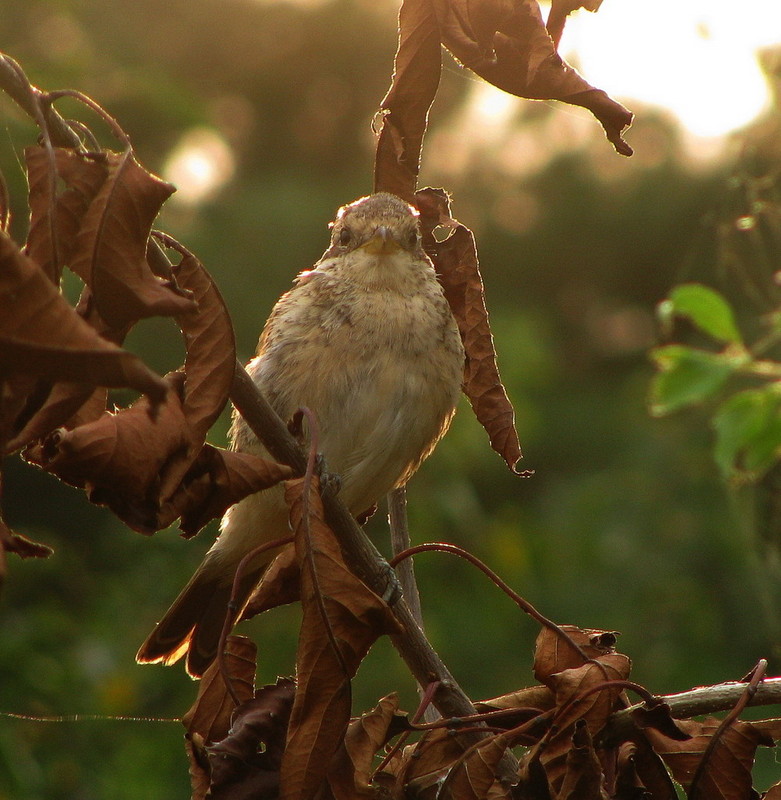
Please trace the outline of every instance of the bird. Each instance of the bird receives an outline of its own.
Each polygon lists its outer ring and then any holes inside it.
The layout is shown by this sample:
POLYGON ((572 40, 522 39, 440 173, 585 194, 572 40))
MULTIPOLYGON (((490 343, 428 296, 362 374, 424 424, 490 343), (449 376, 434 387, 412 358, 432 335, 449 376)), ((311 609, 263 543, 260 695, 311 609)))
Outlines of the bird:
MULTIPOLYGON (((390 491, 405 485, 450 426, 463 384, 465 357, 459 329, 431 262, 423 247, 417 210, 395 195, 381 192, 363 197, 340 208, 331 226, 330 245, 313 267, 298 274, 291 289, 276 302, 261 334, 255 356, 246 369, 279 416, 287 421, 303 406, 313 411, 319 430, 319 453, 329 472, 337 476, 340 497, 355 518, 373 507, 390 491)), ((291 535, 282 486, 276 486, 246 497, 228 509, 221 522, 220 533, 198 569, 138 651, 137 662, 171 664, 186 655, 186 669, 191 677, 199 678, 215 658, 238 562, 260 544, 291 535)), ((230 435, 232 449, 265 457, 269 454, 235 410, 230 435)), ((277 550, 263 553, 251 563, 239 588, 239 611, 243 608, 277 550)))

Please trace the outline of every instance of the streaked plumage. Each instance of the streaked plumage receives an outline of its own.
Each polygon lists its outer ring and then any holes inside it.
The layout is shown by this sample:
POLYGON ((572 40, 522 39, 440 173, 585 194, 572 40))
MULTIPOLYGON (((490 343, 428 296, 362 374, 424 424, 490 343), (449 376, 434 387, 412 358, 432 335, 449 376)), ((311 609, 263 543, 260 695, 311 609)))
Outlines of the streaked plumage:
MULTIPOLYGON (((314 410, 320 429, 320 448, 329 470, 341 478, 340 497, 355 516, 369 509, 389 491, 405 483, 431 451, 452 420, 463 375, 464 354, 457 326, 420 241, 416 211, 391 194, 376 194, 341 208, 332 227, 331 245, 313 269, 300 273, 291 289, 276 304, 261 335, 256 356, 248 365, 248 371, 281 418, 288 420, 301 405, 314 410)), ((259 544, 288 534, 287 511, 280 486, 248 497, 228 510, 222 522, 220 534, 199 569, 138 652, 138 661, 171 663, 186 653, 189 674, 199 676, 214 657, 236 566, 244 555, 259 544)), ((240 417, 235 417, 231 435, 234 449, 265 455, 265 450, 240 417)), ((274 553, 266 553, 252 571, 241 591, 245 602, 274 553)))

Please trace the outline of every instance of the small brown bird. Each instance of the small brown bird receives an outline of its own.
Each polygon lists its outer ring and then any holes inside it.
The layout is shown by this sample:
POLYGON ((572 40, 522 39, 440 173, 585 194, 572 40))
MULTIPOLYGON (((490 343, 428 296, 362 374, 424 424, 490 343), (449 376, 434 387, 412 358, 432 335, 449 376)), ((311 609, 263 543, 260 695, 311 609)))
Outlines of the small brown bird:
MULTIPOLYGON (((312 269, 299 274, 292 288, 276 303, 261 335, 256 356, 248 365, 249 373, 279 415, 287 421, 302 405, 314 410, 320 430, 320 449, 329 470, 340 477, 340 497, 355 516, 373 507, 388 491, 405 484, 450 425, 463 378, 464 353, 457 325, 421 243, 417 211, 393 195, 382 193, 360 199, 340 209, 332 226, 331 245, 312 269)), ((289 534, 288 513, 280 486, 249 496, 229 509, 222 520, 220 534, 197 571, 137 653, 137 661, 173 663, 186 653, 189 675, 199 677, 215 657, 236 568, 242 557, 256 546, 289 534)), ((232 446, 238 450, 266 456, 267 452, 237 414, 231 432, 232 446)), ((252 566, 241 590, 244 604, 275 553, 267 552, 252 566)))

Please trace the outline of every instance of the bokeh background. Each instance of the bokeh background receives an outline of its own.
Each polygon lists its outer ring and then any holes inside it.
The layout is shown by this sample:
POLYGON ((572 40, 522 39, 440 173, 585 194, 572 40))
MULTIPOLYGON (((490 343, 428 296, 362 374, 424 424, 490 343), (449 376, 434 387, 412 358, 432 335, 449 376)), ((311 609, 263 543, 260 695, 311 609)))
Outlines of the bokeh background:
MULTIPOLYGON (((634 659, 634 679, 660 694, 742 677, 761 657, 769 657, 771 675, 781 672, 781 596, 777 530, 764 512, 773 486, 739 494, 723 484, 714 465, 706 409, 655 420, 648 413, 649 349, 659 340, 653 308, 675 283, 695 278, 727 291, 750 323, 779 304, 778 290, 767 276, 779 267, 779 236, 753 236, 752 215, 773 205, 781 156, 777 99, 781 69, 781 10, 775 0, 728 3, 607 0, 597 16, 580 12, 566 32, 561 51, 594 83, 631 106, 638 116, 627 137, 637 154, 629 160, 616 155, 586 111, 554 103, 517 100, 485 86, 448 58, 424 151, 421 184, 444 185, 455 197, 455 213, 476 232, 500 365, 532 479, 509 474, 464 402, 450 434, 409 486, 410 515, 414 541, 444 539, 470 548, 555 621, 620 631, 620 648, 634 659)), ((272 303, 326 247, 328 222, 337 206, 371 190, 373 136, 369 125, 389 81, 396 40, 394 0, 134 0, 5 0, 0 17, 0 49, 15 57, 42 88, 78 88, 105 106, 129 133, 142 163, 180 186, 159 224, 197 252, 219 285, 233 316, 241 357, 249 358, 272 303)), ((177 718, 190 704, 197 688, 180 670, 134 665, 135 649, 199 561, 216 528, 186 543, 172 529, 145 539, 42 472, 10 458, 5 465, 4 511, 11 526, 56 548, 48 562, 12 561, 0 608, 0 799, 188 798, 187 767, 177 718), (8 713, 63 720, 19 719, 8 713)), ((471 697, 486 698, 530 684, 535 626, 471 568, 445 555, 427 554, 416 561, 429 636, 471 697)), ((259 683, 292 672, 297 610, 285 607, 245 626, 259 643, 259 683)), ((398 689, 410 710, 416 703, 412 682, 392 648, 382 641, 363 664, 355 685, 355 711, 369 709, 380 696, 398 689)), ((24 178, 18 155, 37 133, 6 99, 0 99, 0 164, 15 203, 14 233, 24 238, 24 178)), ((177 366, 183 352, 173 326, 152 320, 140 326, 127 344, 161 372, 177 366)), ((778 759, 767 751, 757 772, 761 789, 781 776, 778 759)), ((387 550, 383 512, 370 523, 375 539, 387 550)), ((225 445, 226 415, 210 438, 225 445)))

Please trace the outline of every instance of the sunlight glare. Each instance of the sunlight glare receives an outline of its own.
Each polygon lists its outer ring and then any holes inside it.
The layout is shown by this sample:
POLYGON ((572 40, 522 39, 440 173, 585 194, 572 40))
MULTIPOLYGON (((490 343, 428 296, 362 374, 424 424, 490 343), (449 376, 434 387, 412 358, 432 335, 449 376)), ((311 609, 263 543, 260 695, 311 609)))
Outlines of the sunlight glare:
POLYGON ((163 169, 163 176, 177 187, 177 191, 171 200, 188 205, 196 205, 210 198, 230 180, 235 171, 235 160, 231 149, 227 142, 215 131, 207 128, 196 128, 185 133, 170 154, 163 169))
POLYGON ((740 4, 718 0, 606 0, 597 14, 580 12, 570 16, 559 51, 594 85, 616 98, 638 101, 670 109, 690 133, 703 137, 722 136, 747 124, 770 106, 770 88, 757 60, 757 49, 781 43, 781 2, 777 0, 745 0, 740 4))

